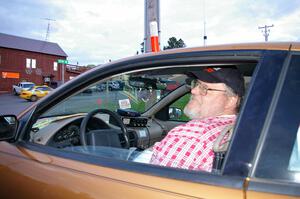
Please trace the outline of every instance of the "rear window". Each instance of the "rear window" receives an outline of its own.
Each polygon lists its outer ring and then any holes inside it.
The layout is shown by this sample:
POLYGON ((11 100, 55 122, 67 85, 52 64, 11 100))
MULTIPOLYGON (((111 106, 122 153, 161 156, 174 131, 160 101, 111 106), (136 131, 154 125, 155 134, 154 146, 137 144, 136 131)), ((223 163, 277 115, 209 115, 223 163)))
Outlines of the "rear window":
POLYGON ((23 88, 30 88, 34 86, 34 84, 23 84, 23 88))

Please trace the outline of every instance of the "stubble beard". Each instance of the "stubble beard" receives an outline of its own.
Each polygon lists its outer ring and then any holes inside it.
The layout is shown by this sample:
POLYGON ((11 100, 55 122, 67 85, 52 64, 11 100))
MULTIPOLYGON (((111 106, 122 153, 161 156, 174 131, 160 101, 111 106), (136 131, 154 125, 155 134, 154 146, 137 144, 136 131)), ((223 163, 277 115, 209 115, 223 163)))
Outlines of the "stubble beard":
POLYGON ((190 118, 191 119, 201 119, 201 115, 200 114, 197 110, 197 108, 195 108, 193 109, 191 105, 192 101, 194 100, 192 96, 191 97, 188 103, 184 108, 184 114, 190 118))

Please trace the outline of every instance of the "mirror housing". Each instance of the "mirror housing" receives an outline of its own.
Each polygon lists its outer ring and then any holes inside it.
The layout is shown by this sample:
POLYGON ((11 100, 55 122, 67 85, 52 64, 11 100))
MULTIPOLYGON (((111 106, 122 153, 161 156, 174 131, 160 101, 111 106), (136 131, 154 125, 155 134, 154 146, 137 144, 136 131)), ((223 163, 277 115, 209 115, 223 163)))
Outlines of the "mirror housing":
POLYGON ((3 115, 1 116, 0 117, 0 141, 4 140, 8 140, 13 138, 15 137, 18 124, 18 121, 16 116, 14 115, 3 115))
POLYGON ((150 90, 150 89, 161 90, 165 90, 167 87, 166 83, 160 81, 160 80, 153 78, 137 77, 130 77, 129 80, 129 85, 135 88, 141 89, 145 89, 150 90))

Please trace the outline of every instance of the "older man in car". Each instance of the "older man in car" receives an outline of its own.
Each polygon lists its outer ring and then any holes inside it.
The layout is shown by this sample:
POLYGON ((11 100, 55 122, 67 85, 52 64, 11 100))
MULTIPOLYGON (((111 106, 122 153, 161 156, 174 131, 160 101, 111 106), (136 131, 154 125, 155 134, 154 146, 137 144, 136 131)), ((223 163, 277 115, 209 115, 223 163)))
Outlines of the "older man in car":
POLYGON ((213 145, 222 130, 227 126, 235 123, 241 98, 244 94, 244 80, 242 75, 239 70, 233 67, 225 68, 207 68, 202 71, 196 71, 191 73, 195 79, 191 81, 191 98, 184 110, 185 114, 192 119, 187 123, 176 127, 169 132, 165 138, 153 146, 153 152, 150 163, 157 165, 180 168, 194 170, 200 170, 209 172, 212 170, 213 158, 214 158, 213 145))

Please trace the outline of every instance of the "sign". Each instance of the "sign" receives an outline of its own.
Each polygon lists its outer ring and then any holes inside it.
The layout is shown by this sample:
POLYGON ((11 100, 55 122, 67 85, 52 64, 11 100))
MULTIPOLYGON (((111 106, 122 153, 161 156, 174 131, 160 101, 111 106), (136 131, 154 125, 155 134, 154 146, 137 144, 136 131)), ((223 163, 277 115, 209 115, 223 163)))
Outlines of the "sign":
POLYGON ((11 72, 2 72, 2 78, 7 79, 5 78, 10 78, 19 79, 20 78, 20 74, 19 73, 11 72))
POLYGON ((123 100, 119 100, 119 105, 121 109, 127 109, 131 108, 130 100, 128 99, 121 99, 123 100))
POLYGON ((66 60, 58 59, 57 62, 61 64, 68 64, 68 60, 66 60))

